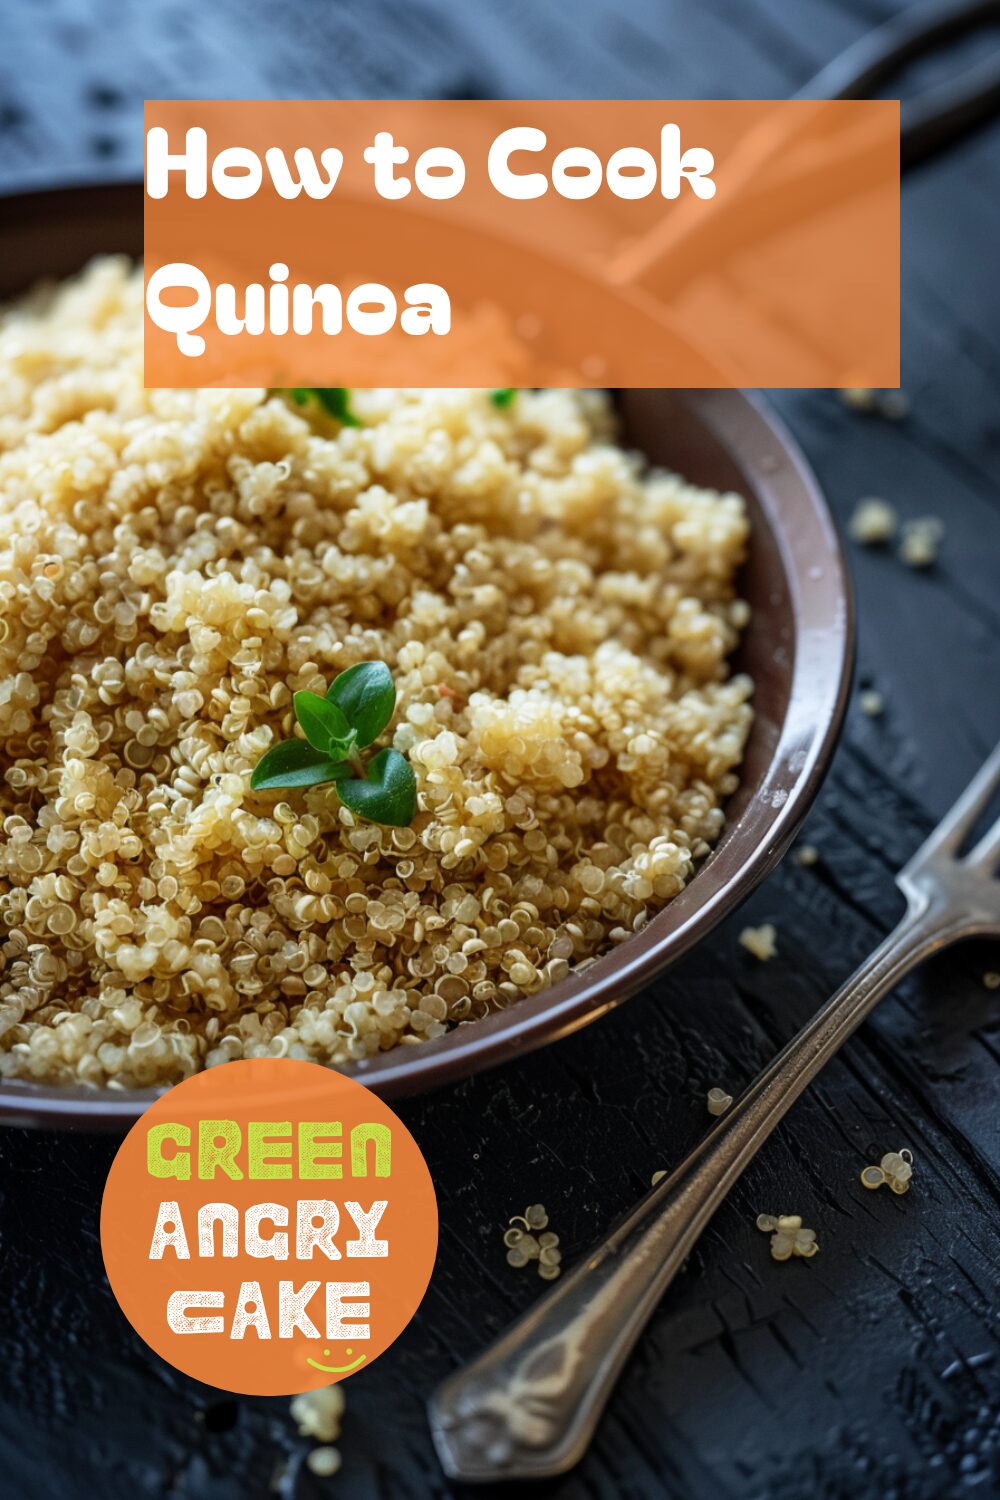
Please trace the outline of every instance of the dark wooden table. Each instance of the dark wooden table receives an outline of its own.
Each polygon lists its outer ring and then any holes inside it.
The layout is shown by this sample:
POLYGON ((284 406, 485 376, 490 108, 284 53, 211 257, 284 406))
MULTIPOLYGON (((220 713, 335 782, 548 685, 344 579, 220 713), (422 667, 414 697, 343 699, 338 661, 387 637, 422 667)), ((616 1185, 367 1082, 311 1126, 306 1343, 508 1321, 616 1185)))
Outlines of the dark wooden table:
MULTIPOLYGON (((853 708, 830 778, 805 832, 821 859, 808 869, 789 858, 738 916, 642 997, 566 1044, 400 1110, 425 1150, 440 1194, 441 1236, 438 1266, 424 1308, 391 1354, 348 1384, 341 1476, 312 1480, 284 1401, 236 1401, 178 1376, 144 1348, 119 1313, 103 1277, 96 1225, 112 1140, 0 1133, 0 1493, 4 1500, 262 1500, 274 1492, 405 1500, 452 1495, 433 1458, 422 1402, 434 1383, 532 1301, 542 1283, 506 1266, 500 1231, 509 1214, 542 1199, 570 1257, 585 1248, 705 1128, 704 1091, 721 1082, 736 1092, 889 928, 901 906, 891 876, 1000 736, 1000 329, 996 296, 1000 219, 1000 124, 918 171, 904 186, 904 382, 913 409, 899 424, 851 412, 830 392, 775 395, 844 523, 860 495, 883 494, 907 517, 936 514, 948 528, 937 567, 918 574, 891 556, 851 547, 860 608, 859 686, 875 685, 886 701, 879 719, 853 708), (769 920, 778 927, 778 957, 760 965, 737 945, 742 924, 769 920)), ((542 1493, 564 1500, 926 1499, 996 1493, 1000 1478, 1000 1343, 997 1320, 1000 1249, 1000 995, 983 987, 983 971, 1000 969, 998 947, 970 946, 950 952, 903 986, 801 1101, 718 1214, 642 1340, 584 1465, 542 1493), (823 1246, 816 1260, 772 1263, 757 1212, 799 1210, 823 1246), (904 1145, 915 1153, 914 1189, 904 1199, 860 1188, 861 1165, 904 1145)), ((336 0, 145 0, 6 0, 0 49, 0 187, 137 173, 142 96, 784 95, 839 49, 895 8, 893 0, 574 0, 384 0, 368 5, 336 0)))

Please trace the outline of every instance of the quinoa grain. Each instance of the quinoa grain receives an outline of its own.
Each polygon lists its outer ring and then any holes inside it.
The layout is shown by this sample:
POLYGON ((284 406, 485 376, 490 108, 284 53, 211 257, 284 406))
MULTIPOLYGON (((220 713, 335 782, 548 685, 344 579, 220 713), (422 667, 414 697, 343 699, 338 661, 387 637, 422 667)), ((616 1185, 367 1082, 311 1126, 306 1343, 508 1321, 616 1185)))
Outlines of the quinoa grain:
POLYGON ((894 508, 885 500, 873 496, 859 502, 849 521, 849 532, 853 540, 868 546, 886 545, 895 537, 898 527, 898 517, 894 508))
POLYGON ((777 953, 776 928, 772 923, 766 923, 758 927, 745 927, 739 935, 739 943, 757 959, 762 962, 769 961, 777 953))

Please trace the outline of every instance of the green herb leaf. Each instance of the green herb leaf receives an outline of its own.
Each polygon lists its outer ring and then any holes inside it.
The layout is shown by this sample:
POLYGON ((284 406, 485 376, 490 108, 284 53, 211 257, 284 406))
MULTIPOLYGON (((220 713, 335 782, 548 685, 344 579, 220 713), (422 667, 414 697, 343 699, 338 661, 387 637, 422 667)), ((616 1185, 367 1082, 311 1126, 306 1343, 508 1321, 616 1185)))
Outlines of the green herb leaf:
POLYGON ((400 753, 390 747, 377 753, 369 764, 365 778, 347 778, 339 782, 337 790, 341 801, 355 813, 369 821, 389 826, 406 826, 412 821, 416 808, 416 783, 413 769, 400 753))
POLYGON ((288 392, 297 405, 306 405, 310 398, 315 398, 332 417, 344 426, 360 427, 362 424, 350 409, 350 388, 293 388, 288 392))
POLYGON ((517 393, 516 388, 504 388, 500 389, 495 389, 490 392, 489 399, 495 407, 502 409, 508 407, 512 404, 517 393))
POLYGON ((293 695, 293 705, 296 718, 311 745, 320 751, 339 760, 349 755, 353 738, 350 724, 341 710, 334 702, 309 691, 299 691, 293 695))
POLYGON ((411 766, 400 753, 389 747, 376 753, 366 767, 359 750, 373 743, 392 718, 397 697, 390 670, 384 661, 360 662, 335 678, 324 698, 307 690, 295 692, 293 700, 295 715, 308 740, 293 739, 274 746, 260 759, 251 776, 251 789, 258 790, 304 787, 335 781, 342 802, 357 815, 376 823, 403 827, 412 820, 416 807, 416 780, 411 766))
POLYGON ((340 760, 333 759, 305 741, 296 739, 281 742, 266 752, 254 768, 250 782, 252 790, 268 790, 282 788, 305 787, 342 778, 351 771, 350 765, 340 760))
POLYGON ((356 664, 337 677, 327 691, 327 699, 338 707, 355 733, 357 747, 361 749, 371 744, 388 724, 395 708, 396 693, 390 670, 383 661, 370 661, 356 664))

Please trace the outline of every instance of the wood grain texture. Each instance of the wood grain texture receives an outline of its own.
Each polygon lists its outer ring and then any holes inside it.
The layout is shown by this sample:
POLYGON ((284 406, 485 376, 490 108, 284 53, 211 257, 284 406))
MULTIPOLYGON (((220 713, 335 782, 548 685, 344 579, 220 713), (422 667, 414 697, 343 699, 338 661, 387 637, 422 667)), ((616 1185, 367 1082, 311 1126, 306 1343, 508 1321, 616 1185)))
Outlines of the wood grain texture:
MULTIPOLYGON (((925 575, 906 570, 891 554, 851 549, 860 605, 859 680, 884 694, 883 718, 852 712, 831 776, 805 833, 822 857, 810 870, 788 859, 741 913, 644 995, 563 1045, 400 1110, 428 1157, 440 1196, 442 1244, 426 1304, 392 1354, 348 1384, 343 1473, 330 1483, 309 1477, 284 1401, 232 1400, 173 1373, 143 1347, 120 1316, 102 1275, 97 1232, 100 1193, 115 1145, 105 1139, 0 1133, 0 1498, 7 1499, 257 1500, 341 1494, 353 1500, 425 1500, 464 1494, 446 1484, 433 1458, 422 1405, 431 1386, 532 1301, 542 1283, 505 1266, 501 1226, 529 1201, 544 1200, 568 1255, 579 1253, 705 1128, 704 1092, 716 1083, 737 1091, 891 925, 901 906, 891 877, 1000 735, 1000 334, 996 306, 998 125, 908 179, 904 193, 904 382, 913 410, 902 424, 856 415, 826 391, 774 397, 816 468, 841 523, 862 494, 884 494, 907 516, 938 514, 948 527, 938 567, 925 575), (761 966, 737 945, 741 925, 768 920, 778 927, 778 957, 761 966)), ((971 945, 945 956, 901 987, 798 1105, 720 1211, 641 1341, 589 1456, 574 1474, 537 1492, 561 1500, 939 1500, 1000 1487, 1000 1130, 1000 999, 980 983, 1000 951, 971 945), (815 1260, 773 1264, 756 1213, 800 1211, 823 1247, 815 1260), (906 1144, 917 1159, 913 1190, 904 1199, 860 1188, 861 1165, 906 1144)), ((0 58, 0 188, 137 172, 141 163, 139 113, 143 96, 765 95, 790 93, 834 52, 896 8, 895 0, 634 0, 620 8, 599 0, 381 0, 364 6, 331 0, 146 1, 5 0, 0 58)))

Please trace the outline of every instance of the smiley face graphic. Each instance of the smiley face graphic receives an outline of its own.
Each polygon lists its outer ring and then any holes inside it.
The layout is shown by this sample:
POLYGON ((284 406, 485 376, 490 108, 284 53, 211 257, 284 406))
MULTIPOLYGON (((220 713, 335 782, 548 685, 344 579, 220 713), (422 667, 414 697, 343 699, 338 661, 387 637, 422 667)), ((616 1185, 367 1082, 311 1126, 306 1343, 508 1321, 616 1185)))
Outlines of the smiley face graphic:
MULTIPOLYGON (((366 1360, 366 1355, 362 1354, 356 1358, 350 1363, 343 1366, 332 1366, 320 1363, 311 1358, 307 1358, 306 1363, 318 1370, 328 1373, 348 1373, 359 1367, 366 1360)), ((324 1357, 330 1357, 331 1351, 328 1347, 322 1350, 324 1357)), ((351 1357, 354 1351, 348 1347, 345 1351, 346 1356, 351 1357)))

